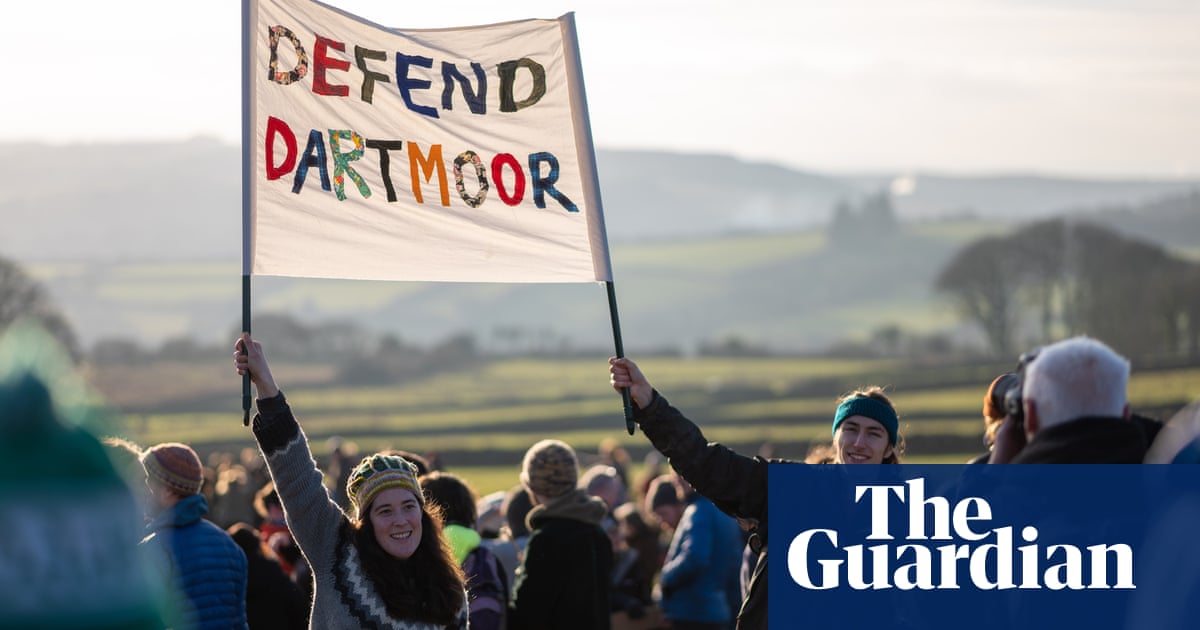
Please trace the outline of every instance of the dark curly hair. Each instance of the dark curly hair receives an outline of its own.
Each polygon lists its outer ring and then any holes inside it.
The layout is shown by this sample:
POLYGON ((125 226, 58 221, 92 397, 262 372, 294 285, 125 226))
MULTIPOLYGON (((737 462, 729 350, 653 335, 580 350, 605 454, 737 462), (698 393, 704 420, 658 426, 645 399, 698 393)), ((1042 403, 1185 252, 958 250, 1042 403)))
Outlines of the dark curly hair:
POLYGON ((422 509, 422 533, 420 542, 412 556, 404 560, 391 556, 378 544, 370 517, 354 522, 354 539, 364 571, 372 581, 390 616, 399 619, 446 625, 453 624, 464 604, 464 576, 442 534, 442 519, 440 507, 427 503, 422 509))
POLYGON ((442 510, 443 519, 446 524, 455 524, 470 528, 475 526, 477 519, 477 498, 469 485, 459 477, 451 473, 435 471, 420 478, 420 483, 426 502, 439 505, 442 510))

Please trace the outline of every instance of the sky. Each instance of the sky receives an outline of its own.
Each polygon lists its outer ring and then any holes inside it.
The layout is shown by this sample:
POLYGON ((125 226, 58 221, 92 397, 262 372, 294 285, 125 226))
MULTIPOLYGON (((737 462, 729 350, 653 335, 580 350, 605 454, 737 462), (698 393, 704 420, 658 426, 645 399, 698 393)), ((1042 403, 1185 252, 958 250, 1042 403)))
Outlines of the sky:
MULTIPOLYGON (((329 4, 387 26, 421 28, 467 25, 575 13, 594 142, 599 149, 645 149, 734 155, 745 160, 829 173, 870 172, 972 174, 1034 174, 1094 177, 1200 178, 1200 0, 579 0, 575 2, 516 0, 489 3, 334 0, 329 4)), ((235 144, 240 141, 240 2, 236 0, 169 1, 159 0, 40 0, 7 7, 0 34, 6 65, 1 142, 77 143, 176 140, 205 136, 235 144)))

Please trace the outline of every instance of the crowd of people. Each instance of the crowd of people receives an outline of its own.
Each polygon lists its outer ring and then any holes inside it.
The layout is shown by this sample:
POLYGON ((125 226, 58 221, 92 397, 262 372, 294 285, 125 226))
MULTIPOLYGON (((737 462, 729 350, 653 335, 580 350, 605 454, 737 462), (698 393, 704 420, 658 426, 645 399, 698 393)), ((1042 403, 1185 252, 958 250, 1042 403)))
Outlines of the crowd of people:
MULTIPOLYGON (((634 360, 610 358, 609 379, 613 389, 629 393, 635 420, 656 451, 638 480, 620 450, 605 453, 605 461, 584 469, 572 444, 544 438, 528 447, 511 489, 479 497, 468 480, 415 453, 391 450, 361 456, 342 440, 326 444, 329 456, 318 462, 301 422, 303 409, 294 410, 271 372, 263 345, 245 334, 236 342, 235 369, 254 383, 257 410, 250 430, 258 448, 205 465, 189 445, 171 442, 144 448, 120 439, 108 443, 130 456, 128 469, 146 489, 147 525, 139 547, 153 582, 164 586, 157 607, 164 628, 266 628, 687 629, 765 628, 767 624, 768 467, 797 462, 742 454, 713 441, 654 388, 634 360)), ((998 376, 984 391, 986 450, 973 463, 1142 463, 1163 424, 1133 413, 1126 399, 1130 362, 1097 340, 1078 336, 1024 355, 1016 371, 998 376)), ((834 410, 829 443, 812 451, 805 463, 900 464, 906 446, 896 405, 880 387, 867 387, 844 395, 834 410)))

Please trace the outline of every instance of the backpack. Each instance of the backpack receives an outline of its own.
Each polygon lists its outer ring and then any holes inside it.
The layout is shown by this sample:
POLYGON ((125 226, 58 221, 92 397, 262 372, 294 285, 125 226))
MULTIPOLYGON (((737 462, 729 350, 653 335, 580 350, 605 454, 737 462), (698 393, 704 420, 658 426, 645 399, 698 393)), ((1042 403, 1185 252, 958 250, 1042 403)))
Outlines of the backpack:
POLYGON ((470 627, 474 630, 505 630, 509 594, 506 572, 495 555, 481 545, 467 555, 462 567, 467 579, 466 585, 469 602, 470 627))

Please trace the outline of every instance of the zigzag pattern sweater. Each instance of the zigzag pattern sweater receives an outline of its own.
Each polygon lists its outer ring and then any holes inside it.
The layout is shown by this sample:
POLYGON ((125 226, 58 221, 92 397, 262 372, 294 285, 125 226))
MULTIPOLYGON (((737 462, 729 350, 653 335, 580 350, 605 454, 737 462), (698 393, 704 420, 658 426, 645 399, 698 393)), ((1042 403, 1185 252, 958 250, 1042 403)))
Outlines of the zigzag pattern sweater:
MULTIPOLYGON (((253 429, 284 508, 287 522, 293 537, 308 561, 314 577, 314 600, 310 620, 311 629, 430 630, 443 628, 429 623, 400 620, 390 616, 367 575, 362 570, 357 549, 352 540, 352 527, 349 519, 331 498, 307 441, 281 391, 276 397, 257 400, 258 414, 254 417, 253 429)), ((464 594, 464 605, 455 624, 444 628, 458 629, 467 627, 468 611, 464 594)))

